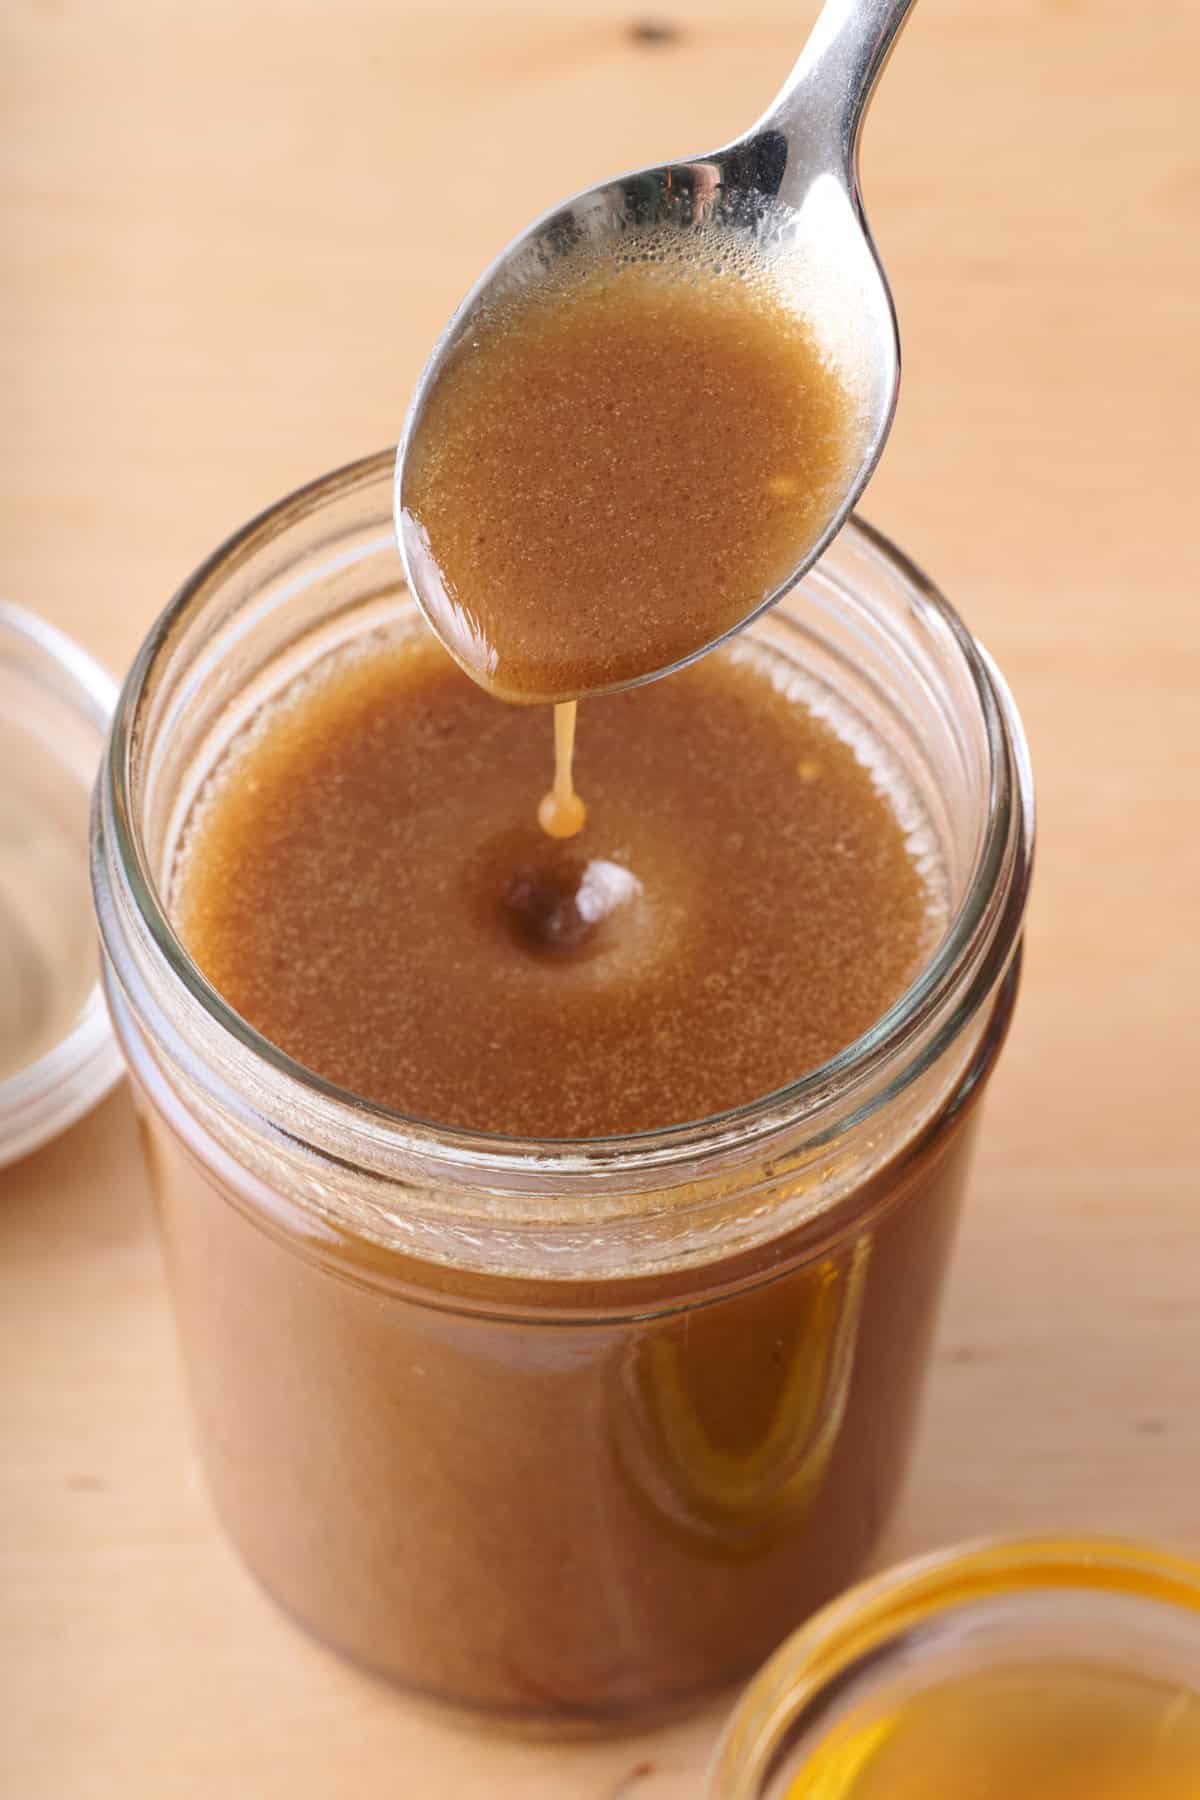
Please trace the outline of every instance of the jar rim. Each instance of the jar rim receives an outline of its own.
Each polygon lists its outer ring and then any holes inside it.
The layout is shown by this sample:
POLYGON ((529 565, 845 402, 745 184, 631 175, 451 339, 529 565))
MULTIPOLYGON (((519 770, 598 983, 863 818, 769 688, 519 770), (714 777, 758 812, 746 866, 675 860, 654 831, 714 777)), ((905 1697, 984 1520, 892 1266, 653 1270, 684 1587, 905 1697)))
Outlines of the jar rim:
POLYGON ((201 1009, 212 1025, 251 1057, 261 1074, 314 1107, 335 1110, 362 1140, 438 1157, 447 1168, 504 1177, 536 1163, 560 1176, 576 1172, 651 1175, 732 1143, 747 1147, 818 1118, 832 1091, 868 1090, 903 1047, 926 1038, 920 1058, 905 1069, 903 1084, 930 1064, 994 986, 1013 954, 1028 893, 1033 841, 1033 780, 1020 718, 1002 677, 930 579, 882 533, 855 516, 839 537, 886 565, 908 587, 911 604, 950 637, 968 675, 982 715, 987 753, 987 815, 963 897, 931 958, 902 995, 861 1036, 828 1061, 777 1090, 719 1114, 619 1137, 535 1139, 451 1127, 407 1115, 326 1081, 262 1037, 223 1000, 189 956, 166 915, 135 821, 132 775, 144 701, 153 673, 189 614, 259 548, 333 500, 377 483, 390 494, 393 452, 387 449, 313 480, 256 515, 213 552, 182 585, 147 635, 122 686, 97 790, 94 855, 102 935, 111 954, 113 947, 102 895, 105 857, 112 852, 128 905, 179 997, 201 1009))
POLYGON ((788 1730, 826 1695, 841 1693, 861 1670, 874 1669, 891 1648, 916 1641, 916 1634, 935 1617, 969 1611, 1000 1597, 1071 1590, 1092 1596, 1129 1597, 1193 1617, 1200 1631, 1200 1563, 1179 1551, 1117 1536, 984 1538, 917 1556, 858 1583, 827 1604, 789 1636, 752 1678, 725 1726, 712 1763, 710 1794, 725 1800, 753 1800, 788 1730))

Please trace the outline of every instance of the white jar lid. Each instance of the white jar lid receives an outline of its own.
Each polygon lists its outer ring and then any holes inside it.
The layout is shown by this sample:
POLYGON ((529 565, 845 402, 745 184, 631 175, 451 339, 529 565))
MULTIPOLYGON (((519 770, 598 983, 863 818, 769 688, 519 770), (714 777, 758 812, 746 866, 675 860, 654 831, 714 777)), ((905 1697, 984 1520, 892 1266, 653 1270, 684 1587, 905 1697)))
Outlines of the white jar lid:
POLYGON ((97 1103, 119 1077, 121 1065, 98 980, 98 957, 88 874, 88 819, 90 796, 116 698, 116 685, 106 671, 61 631, 25 610, 0 600, 0 1165, 11 1163, 57 1135, 97 1103))

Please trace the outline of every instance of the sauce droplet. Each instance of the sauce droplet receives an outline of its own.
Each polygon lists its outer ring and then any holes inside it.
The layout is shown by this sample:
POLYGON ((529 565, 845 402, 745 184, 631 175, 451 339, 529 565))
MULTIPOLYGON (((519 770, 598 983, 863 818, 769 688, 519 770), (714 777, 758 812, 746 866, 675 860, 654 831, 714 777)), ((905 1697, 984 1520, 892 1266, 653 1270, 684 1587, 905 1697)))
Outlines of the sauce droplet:
POLYGON ((554 709, 555 773, 553 786, 539 804, 537 817, 542 830, 552 838, 565 839, 578 835, 586 820, 586 805, 575 790, 573 780, 573 763, 577 701, 556 704, 554 709))

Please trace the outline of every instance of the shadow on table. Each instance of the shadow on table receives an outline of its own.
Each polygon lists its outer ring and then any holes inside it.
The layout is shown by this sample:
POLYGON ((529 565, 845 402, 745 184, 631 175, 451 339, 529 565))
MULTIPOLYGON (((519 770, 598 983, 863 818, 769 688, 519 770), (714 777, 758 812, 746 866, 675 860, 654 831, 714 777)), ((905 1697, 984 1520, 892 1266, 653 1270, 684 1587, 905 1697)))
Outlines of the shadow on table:
POLYGON ((139 1145, 136 1118, 128 1087, 123 1083, 91 1113, 39 1150, 0 1171, 0 1256, 30 1250, 36 1240, 50 1253, 70 1243, 73 1249, 107 1247, 139 1241, 151 1232, 153 1223, 149 1192, 139 1145))

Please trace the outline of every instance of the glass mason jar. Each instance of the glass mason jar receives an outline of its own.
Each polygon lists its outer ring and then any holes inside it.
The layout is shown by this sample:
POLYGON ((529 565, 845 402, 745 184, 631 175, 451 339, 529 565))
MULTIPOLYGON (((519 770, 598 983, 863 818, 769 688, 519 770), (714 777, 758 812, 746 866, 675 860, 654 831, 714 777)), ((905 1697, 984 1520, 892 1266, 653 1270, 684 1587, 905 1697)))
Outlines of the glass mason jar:
POLYGON ((270 1592, 325 1641, 409 1687, 480 1711, 550 1724, 601 1724, 666 1713, 748 1673, 792 1627, 859 1573, 889 1512, 904 1465, 983 1084, 1003 1039, 1013 1002, 1031 852, 1031 786, 1020 724, 997 673, 929 583, 873 531, 852 525, 794 595, 751 629, 835 692, 872 735, 911 801, 907 823, 944 876, 949 908, 945 938, 914 986, 858 1041, 812 1075, 727 1115, 617 1140, 543 1143, 428 1127, 332 1087, 256 1035, 208 985, 173 934, 168 896, 181 833, 209 773, 259 708, 323 658, 412 624, 391 527, 391 456, 383 454, 316 482, 250 523, 196 572, 152 630, 125 683, 96 797, 93 867, 109 1003, 139 1103, 203 1459, 218 1510, 249 1565, 270 1592))
MULTIPOLYGON (((944 1797, 976 1788, 967 1769, 927 1768, 927 1757, 977 1758, 994 1778, 986 1791, 1019 1792, 996 1774, 995 1757, 1011 1747, 1014 1721, 1028 1728, 1035 1696, 1060 1750, 1101 1762, 1108 1792, 1178 1800, 1200 1790, 1200 1765, 1194 1766, 1197 1787, 1154 1780, 1160 1761, 1175 1768, 1200 1740, 1200 1565, 1166 1551, 1112 1539, 1061 1539, 989 1543, 919 1558, 861 1585, 823 1610, 779 1649, 742 1695, 717 1750, 708 1800, 852 1800, 859 1792, 894 1795, 897 1767, 904 1793, 944 1797), (968 1681, 972 1698, 965 1713, 940 1712, 937 1729, 904 1730, 924 1701, 968 1681), (879 1759, 894 1755, 891 1776, 879 1759)), ((1059 1793, 1054 1774, 1043 1766, 1038 1793, 1059 1793)))

